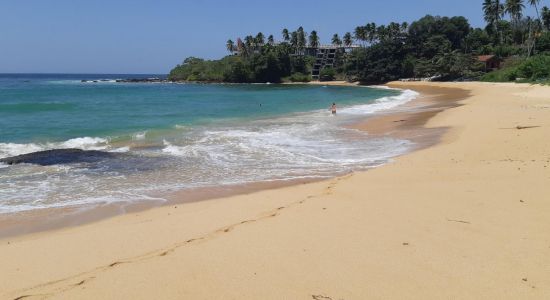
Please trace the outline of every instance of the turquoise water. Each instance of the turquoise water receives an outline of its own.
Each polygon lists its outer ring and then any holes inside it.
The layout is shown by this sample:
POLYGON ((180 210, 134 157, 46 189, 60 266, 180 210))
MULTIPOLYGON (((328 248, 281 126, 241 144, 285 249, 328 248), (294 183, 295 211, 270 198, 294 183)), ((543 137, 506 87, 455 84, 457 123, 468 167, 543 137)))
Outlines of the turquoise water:
MULTIPOLYGON (((153 83, 116 83, 113 79, 133 77, 137 75, 0 75, 0 158, 49 149, 70 148, 116 152, 123 154, 120 158, 95 163, 46 166, 26 165, 8 166, 0 164, 0 214, 48 207, 100 205, 114 202, 163 201, 159 194, 182 189, 274 180, 289 180, 299 178, 321 178, 378 165, 407 150, 411 144, 407 141, 384 138, 370 138, 367 133, 345 128, 347 124, 404 103, 415 96, 413 92, 374 88, 294 85, 220 85, 153 83), (336 118, 327 110, 334 101, 340 110, 336 118), (84 79, 105 81, 80 82, 84 79)), ((145 77, 158 77, 153 75, 141 75, 145 77)))
POLYGON ((130 83, 81 83, 79 79, 90 79, 113 78, 113 75, 99 76, 84 75, 71 78, 57 78, 44 75, 39 77, 35 76, 23 76, 16 78, 8 76, 0 76, 0 142, 46 142, 61 141, 84 136, 118 136, 153 129, 167 129, 175 125, 189 126, 234 118, 243 119, 265 118, 297 112, 309 111, 326 108, 335 100, 341 106, 365 103, 381 97, 399 94, 395 91, 338 87, 325 88, 312 86, 250 85, 148 84, 130 83))

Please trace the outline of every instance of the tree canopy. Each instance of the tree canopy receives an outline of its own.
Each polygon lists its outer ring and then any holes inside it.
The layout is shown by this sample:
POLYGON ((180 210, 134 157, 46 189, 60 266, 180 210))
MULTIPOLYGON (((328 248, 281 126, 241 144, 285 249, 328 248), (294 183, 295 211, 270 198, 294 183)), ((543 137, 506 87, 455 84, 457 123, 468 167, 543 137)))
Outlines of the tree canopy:
MULTIPOLYGON (((487 70, 486 66, 478 61, 477 55, 493 55, 499 60, 529 61, 530 65, 548 61, 544 58, 528 60, 532 56, 546 56, 550 51, 550 9, 544 6, 539 9, 541 0, 480 0, 480 6, 486 22, 486 28, 473 28, 465 17, 459 16, 448 17, 427 15, 409 24, 394 22, 378 25, 373 22, 367 22, 342 35, 335 33, 330 39, 330 43, 343 49, 337 52, 335 64, 324 73, 326 77, 377 83, 404 78, 429 78, 442 80, 477 79, 487 70), (536 14, 530 17, 526 12, 526 6, 534 6, 536 14)), ((312 30, 308 35, 302 26, 294 30, 283 29, 280 42, 271 34, 266 39, 262 31, 235 41, 228 39, 225 47, 231 55, 219 60, 203 60, 192 57, 187 59, 170 72, 170 79, 194 81, 259 82, 279 82, 285 80, 307 81, 315 60, 315 51, 322 44, 317 30, 312 30)), ((536 75, 545 72, 532 72, 536 75)))

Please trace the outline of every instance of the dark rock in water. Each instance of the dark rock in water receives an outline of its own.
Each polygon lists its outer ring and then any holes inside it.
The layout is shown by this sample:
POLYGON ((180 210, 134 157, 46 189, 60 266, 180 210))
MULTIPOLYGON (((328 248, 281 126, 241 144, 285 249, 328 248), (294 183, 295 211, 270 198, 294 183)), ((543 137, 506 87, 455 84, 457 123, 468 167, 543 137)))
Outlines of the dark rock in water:
POLYGON ((101 151, 74 149, 52 149, 54 150, 49 150, 30 153, 17 156, 0 159, 0 162, 10 165, 24 163, 41 165, 44 166, 60 164, 81 163, 91 163, 110 158, 113 158, 121 154, 101 151))
MULTIPOLYGON (((166 79, 158 78, 156 77, 152 77, 154 78, 137 78, 117 79, 113 80, 118 83, 163 83, 170 82, 166 79)), ((108 82, 111 80, 107 79, 91 80, 82 79, 81 82, 84 83, 91 83, 104 82, 108 82)))
POLYGON ((116 82, 121 83, 154 83, 169 82, 165 79, 164 79, 153 77, 155 78, 135 78, 121 79, 117 79, 116 82))

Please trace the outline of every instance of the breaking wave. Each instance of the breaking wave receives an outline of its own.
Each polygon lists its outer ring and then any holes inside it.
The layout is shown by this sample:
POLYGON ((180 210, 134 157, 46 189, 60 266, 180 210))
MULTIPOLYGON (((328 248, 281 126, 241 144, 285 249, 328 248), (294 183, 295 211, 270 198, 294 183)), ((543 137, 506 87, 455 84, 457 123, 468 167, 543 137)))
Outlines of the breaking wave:
POLYGON ((289 180, 301 178, 325 178, 344 173, 371 168, 385 163, 410 149, 412 142, 388 137, 369 137, 368 133, 343 126, 355 119, 399 106, 417 97, 417 92, 405 90, 399 95, 380 98, 368 104, 340 108, 337 116, 333 117, 328 110, 320 110, 255 120, 236 120, 200 126, 175 125, 167 132, 141 131, 130 134, 125 138, 95 137, 80 137, 58 142, 17 144, 13 143, 0 143, 0 158, 52 149, 73 148, 127 153, 120 159, 103 161, 95 165, 63 165, 45 166, 23 165, 12 166, 0 165, 0 213, 15 212, 41 208, 96 205, 115 202, 152 201, 165 201, 157 193, 189 188, 277 180, 289 180))

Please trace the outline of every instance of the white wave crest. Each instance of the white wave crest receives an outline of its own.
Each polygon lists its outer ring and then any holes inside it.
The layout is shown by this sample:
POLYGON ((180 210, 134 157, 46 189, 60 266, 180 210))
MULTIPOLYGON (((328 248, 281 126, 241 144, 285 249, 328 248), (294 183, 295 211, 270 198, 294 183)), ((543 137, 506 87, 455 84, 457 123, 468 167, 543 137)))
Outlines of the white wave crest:
POLYGON ((162 150, 162 152, 170 155, 177 156, 195 156, 198 154, 197 153, 194 149, 194 145, 184 146, 176 146, 165 140, 163 140, 163 145, 165 146, 162 150))
POLYGON ((130 151, 130 147, 126 146, 118 148, 117 148, 110 150, 109 151, 109 152, 118 153, 125 153, 130 151))
POLYGON ((78 138, 74 138, 61 143, 60 146, 63 148, 79 148, 87 150, 103 150, 107 146, 103 144, 109 143, 107 139, 96 137, 80 137, 78 138))
POLYGON ((147 134, 147 131, 144 131, 142 132, 135 133, 132 137, 132 140, 144 140, 147 134))
POLYGON ((44 146, 36 144, 32 143, 27 144, 7 143, 0 143, 0 158, 8 157, 13 156, 44 150, 44 146))
POLYGON ((93 137, 80 137, 67 140, 67 141, 56 143, 28 143, 24 144, 12 143, 0 143, 0 158, 20 155, 35 152, 53 149, 61 149, 74 148, 86 150, 104 150, 108 148, 108 140, 103 138, 93 137))
MULTIPOLYGON (((157 149, 156 131, 143 131, 117 138, 80 137, 57 143, 30 143, 26 144, 0 143, 0 157, 12 156, 55 148, 78 148, 86 150, 100 149, 115 152, 127 152, 133 149, 128 140, 151 139, 156 147, 140 148, 140 153, 147 157, 145 165, 155 163, 154 171, 105 172, 104 165, 97 169, 68 166, 39 167, 32 165, 23 165, 11 168, 1 165, 0 177, 4 176, 0 183, 0 213, 26 210, 39 208, 84 205, 142 200, 162 200, 148 196, 151 191, 172 190, 190 187, 200 187, 273 180, 287 180, 299 178, 324 178, 357 170, 362 170, 380 165, 409 150, 412 145, 409 141, 390 138, 369 137, 367 133, 342 126, 351 120, 404 104, 418 96, 416 92, 405 90, 398 95, 381 98, 364 105, 358 105, 340 108, 338 117, 330 117, 330 112, 325 109, 262 119, 193 126, 174 125, 174 131, 164 137, 162 150, 157 149), (156 170, 157 162, 164 162, 160 168, 156 170)), ((116 165, 129 163, 135 166, 135 160, 122 160, 112 161, 116 165)), ((131 144, 142 144, 141 140, 131 144)))
POLYGON ((376 100, 374 103, 362 105, 357 105, 340 109, 338 113, 343 114, 357 115, 372 114, 384 110, 391 109, 404 104, 418 97, 419 93, 411 90, 403 90, 401 94, 396 96, 383 97, 376 100))

